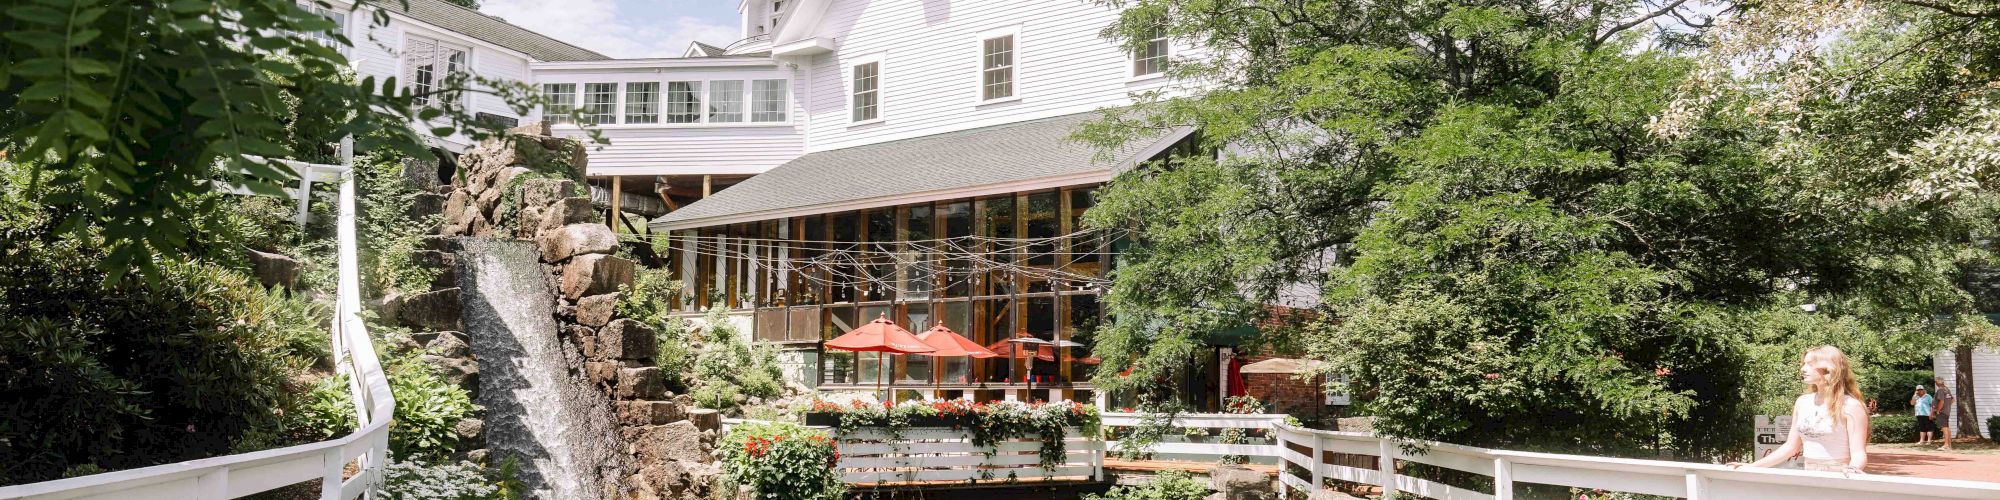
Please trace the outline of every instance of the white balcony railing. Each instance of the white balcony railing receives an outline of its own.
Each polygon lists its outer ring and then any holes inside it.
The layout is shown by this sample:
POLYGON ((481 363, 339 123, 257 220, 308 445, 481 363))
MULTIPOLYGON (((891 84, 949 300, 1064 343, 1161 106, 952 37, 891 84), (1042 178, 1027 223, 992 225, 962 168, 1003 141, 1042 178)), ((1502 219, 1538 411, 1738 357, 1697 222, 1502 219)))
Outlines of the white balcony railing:
POLYGON ((340 183, 338 215, 338 276, 336 314, 330 338, 338 372, 348 378, 360 425, 354 433, 328 441, 24 485, 0 487, 0 499, 183 499, 214 500, 231 499, 317 479, 323 500, 346 500, 372 495, 387 459, 389 425, 395 403, 362 317, 357 262, 355 183, 351 172, 352 142, 341 142, 342 166, 279 161, 298 170, 303 181, 294 196, 306 196, 311 182, 337 178, 340 183), (352 474, 346 471, 350 464, 357 466, 352 474))

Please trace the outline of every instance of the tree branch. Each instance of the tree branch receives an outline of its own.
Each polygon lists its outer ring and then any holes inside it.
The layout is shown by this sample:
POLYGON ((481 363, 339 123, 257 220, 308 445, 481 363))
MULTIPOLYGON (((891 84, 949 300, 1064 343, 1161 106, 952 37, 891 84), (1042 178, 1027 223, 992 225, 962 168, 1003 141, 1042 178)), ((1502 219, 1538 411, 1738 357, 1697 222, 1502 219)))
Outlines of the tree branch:
POLYGON ((1924 8, 1939 12, 1950 16, 1977 19, 2000 19, 2000 8, 1981 11, 1962 11, 1950 5, 1924 0, 1898 0, 1898 2, 1907 5, 1924 8))
POLYGON ((1594 37, 1589 45, 1594 48, 1600 45, 1616 34, 1627 30, 1653 19, 1671 13, 1688 0, 1675 0, 1661 8, 1641 16, 1613 26, 1608 30, 1594 37))

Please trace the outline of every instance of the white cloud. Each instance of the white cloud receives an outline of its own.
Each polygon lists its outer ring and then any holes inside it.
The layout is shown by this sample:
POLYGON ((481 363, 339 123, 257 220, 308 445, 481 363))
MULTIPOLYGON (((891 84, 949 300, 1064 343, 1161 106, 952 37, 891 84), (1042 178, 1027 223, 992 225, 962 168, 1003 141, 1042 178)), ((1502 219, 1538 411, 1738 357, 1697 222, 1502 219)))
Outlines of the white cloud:
POLYGON ((676 57, 683 55, 692 40, 721 45, 735 41, 740 33, 740 27, 687 16, 660 16, 649 13, 623 11, 614 0, 482 0, 480 11, 553 38, 617 58, 676 57))

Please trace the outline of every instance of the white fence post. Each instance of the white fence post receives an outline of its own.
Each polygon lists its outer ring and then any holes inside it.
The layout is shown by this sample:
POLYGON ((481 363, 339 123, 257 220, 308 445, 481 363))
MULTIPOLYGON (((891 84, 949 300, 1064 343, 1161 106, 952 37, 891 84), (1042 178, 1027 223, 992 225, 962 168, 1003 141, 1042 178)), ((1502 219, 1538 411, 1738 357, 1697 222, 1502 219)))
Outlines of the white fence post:
POLYGON ((1324 487, 1325 466, 1323 456, 1325 447, 1323 443, 1328 438, 1316 433, 1311 433, 1312 441, 1311 454, 1308 458, 1310 473, 1310 488, 1307 493, 1308 495, 1324 487))
POLYGON ((1698 471, 1689 471, 1686 475, 1687 500, 1709 500, 1710 496, 1708 493, 1708 479, 1700 475, 1698 471))
POLYGON ((219 468, 198 476, 195 497, 201 500, 228 500, 228 468, 219 468))
POLYGON ((1383 498, 1390 498, 1396 490, 1395 486, 1396 472, 1394 462, 1393 445, 1389 439, 1378 437, 1379 459, 1379 468, 1382 475, 1380 479, 1383 498))
POLYGON ((341 458, 341 452, 339 447, 334 447, 323 452, 323 470, 321 492, 320 496, 321 500, 344 500, 339 498, 342 490, 342 482, 345 462, 341 458))
POLYGON ((1495 458, 1494 463, 1494 500, 1513 500, 1514 497, 1511 462, 1504 458, 1495 458))

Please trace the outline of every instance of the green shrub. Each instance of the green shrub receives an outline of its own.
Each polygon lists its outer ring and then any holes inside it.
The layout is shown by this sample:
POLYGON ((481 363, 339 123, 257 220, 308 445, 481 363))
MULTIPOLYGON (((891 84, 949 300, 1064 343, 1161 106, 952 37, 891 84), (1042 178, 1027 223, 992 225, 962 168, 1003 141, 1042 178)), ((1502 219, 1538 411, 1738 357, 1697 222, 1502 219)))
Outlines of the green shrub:
POLYGON ((419 266, 412 254, 421 248, 423 236, 428 235, 437 224, 440 217, 436 215, 414 217, 407 212, 419 191, 405 181, 403 155, 391 152, 379 152, 358 157, 355 161, 356 181, 361 190, 361 210, 357 222, 358 241, 361 246, 358 253, 362 286, 366 295, 376 297, 397 291, 407 295, 428 291, 432 282, 443 271, 419 266))
POLYGON ((75 465, 90 464, 113 470, 207 457, 234 451, 246 438, 262 441, 282 433, 279 412, 305 389, 294 384, 292 375, 324 361, 321 351, 301 339, 312 311, 278 303, 286 300, 260 288, 239 272, 216 265, 167 260, 159 262, 158 279, 148 284, 131 278, 109 279, 93 265, 98 256, 86 245, 0 219, 0 275, 0 355, 0 366, 9 372, 0 381, 0 453, 0 485, 54 479, 75 465))
POLYGON ((737 400, 747 397, 774 398, 783 394, 783 375, 776 359, 776 350, 768 345, 753 346, 744 340, 733 324, 722 313, 727 308, 715 307, 705 319, 707 327, 700 339, 700 347, 694 361, 695 367, 692 396, 700 406, 721 410, 735 410, 742 402, 737 400))
POLYGON ((348 434, 355 430, 358 422, 356 410, 353 405, 348 382, 345 376, 325 377, 287 415, 290 421, 286 426, 298 441, 307 442, 319 441, 348 434))
POLYGON ((1863 373, 1859 376, 1864 395, 1877 401, 1877 412, 1884 414, 1909 414, 1913 409, 1910 400, 1915 387, 1919 385, 1929 388, 1933 386, 1933 370, 1905 370, 1877 369, 1863 373))
POLYGON ((390 440, 391 450, 399 460, 443 460, 456 448, 458 441, 456 426, 476 410, 466 391, 447 382, 428 365, 413 357, 403 357, 392 361, 388 374, 391 390, 396 402, 390 440))
POLYGON ((1986 423, 1987 435, 1989 439, 2000 440, 2000 416, 1994 416, 1987 419, 1986 423))
POLYGON ((1918 438, 1917 423, 1915 415, 1882 415, 1871 418, 1870 443, 1902 443, 1915 442, 1918 438))
POLYGON ((1114 487, 1103 495, 1089 494, 1084 496, 1084 500, 1200 500, 1211 494, 1207 484, 1194 478, 1191 473, 1175 470, 1166 470, 1153 477, 1148 483, 1141 485, 1114 487))
POLYGON ((388 500, 482 500, 503 498, 506 493, 493 472, 470 462, 463 462, 456 464, 433 464, 415 461, 393 460, 384 468, 384 481, 377 489, 377 494, 388 500))
POLYGON ((731 483, 750 486, 755 498, 775 500, 817 500, 842 498, 847 487, 836 465, 839 457, 834 441, 823 432, 787 423, 768 424, 751 423, 733 427, 723 440, 725 470, 731 483))

